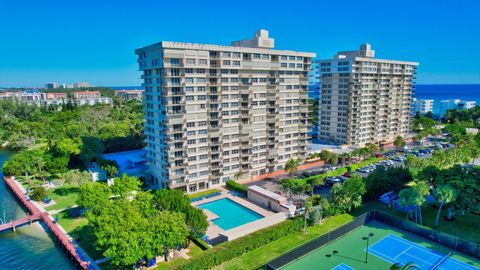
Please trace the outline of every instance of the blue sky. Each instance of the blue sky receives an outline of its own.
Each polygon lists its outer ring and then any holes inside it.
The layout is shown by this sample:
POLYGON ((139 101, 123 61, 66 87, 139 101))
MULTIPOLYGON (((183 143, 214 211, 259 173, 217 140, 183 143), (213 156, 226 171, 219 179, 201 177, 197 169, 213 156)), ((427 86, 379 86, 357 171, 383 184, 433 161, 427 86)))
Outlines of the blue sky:
POLYGON ((319 58, 330 58, 336 51, 355 49, 362 43, 370 42, 377 53, 377 57, 421 62, 417 78, 417 83, 480 83, 480 0, 452 1, 415 1, 411 0, 393 1, 284 1, 280 0, 272 1, 161 1, 61 0, 36 1, 0 0, 0 86, 40 86, 49 81, 65 82, 88 81, 95 85, 118 86, 134 86, 140 84, 134 49, 164 40, 219 44, 227 45, 232 41, 252 36, 255 30, 261 28, 267 29, 276 40, 276 48, 316 52, 319 58))

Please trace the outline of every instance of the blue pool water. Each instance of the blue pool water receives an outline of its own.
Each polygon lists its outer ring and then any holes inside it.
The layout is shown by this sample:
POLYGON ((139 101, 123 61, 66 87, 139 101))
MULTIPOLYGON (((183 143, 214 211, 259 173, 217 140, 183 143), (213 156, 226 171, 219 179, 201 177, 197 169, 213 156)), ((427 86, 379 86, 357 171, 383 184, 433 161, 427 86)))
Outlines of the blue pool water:
POLYGON ((199 208, 208 210, 218 216, 218 218, 211 221, 225 231, 254 221, 263 218, 263 216, 233 201, 227 198, 223 198, 215 201, 199 205, 199 208))

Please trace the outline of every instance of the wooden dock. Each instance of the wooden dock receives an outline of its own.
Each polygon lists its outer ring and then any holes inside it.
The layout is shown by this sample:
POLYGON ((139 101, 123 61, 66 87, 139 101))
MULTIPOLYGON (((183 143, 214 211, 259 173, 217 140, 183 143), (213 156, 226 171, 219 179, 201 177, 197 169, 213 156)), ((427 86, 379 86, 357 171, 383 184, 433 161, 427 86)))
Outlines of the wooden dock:
POLYGON ((15 231, 16 228, 29 224, 31 224, 34 222, 39 220, 40 219, 40 215, 38 214, 34 215, 31 215, 24 218, 9 222, 10 223, 1 224, 0 227, 0 232, 6 231, 7 230, 11 230, 15 231))
POLYGON ((43 221, 55 236, 58 241, 80 269, 89 270, 94 270, 99 269, 97 265, 88 258, 88 255, 84 254, 78 246, 73 244, 69 236, 60 229, 48 213, 39 209, 20 188, 11 177, 4 176, 4 180, 7 185, 21 203, 27 208, 31 215, 25 218, 10 222, 6 224, 0 225, 0 231, 11 229, 39 220, 43 221))

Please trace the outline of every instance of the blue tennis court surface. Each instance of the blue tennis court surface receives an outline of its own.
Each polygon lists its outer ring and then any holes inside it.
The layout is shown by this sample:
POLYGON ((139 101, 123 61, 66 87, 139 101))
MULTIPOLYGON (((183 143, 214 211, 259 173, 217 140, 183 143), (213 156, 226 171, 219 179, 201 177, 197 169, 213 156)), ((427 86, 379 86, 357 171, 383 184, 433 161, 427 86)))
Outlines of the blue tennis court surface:
MULTIPOLYGON (((370 253, 389 262, 406 264, 412 262, 422 269, 429 270, 444 258, 446 254, 441 254, 435 251, 414 243, 395 235, 391 234, 373 244, 369 249, 369 253, 370 253)), ((449 257, 436 268, 440 270, 480 270, 480 269, 450 257, 449 257)))
POLYGON ((332 270, 355 270, 355 269, 343 263, 341 264, 340 264, 333 268, 332 270))

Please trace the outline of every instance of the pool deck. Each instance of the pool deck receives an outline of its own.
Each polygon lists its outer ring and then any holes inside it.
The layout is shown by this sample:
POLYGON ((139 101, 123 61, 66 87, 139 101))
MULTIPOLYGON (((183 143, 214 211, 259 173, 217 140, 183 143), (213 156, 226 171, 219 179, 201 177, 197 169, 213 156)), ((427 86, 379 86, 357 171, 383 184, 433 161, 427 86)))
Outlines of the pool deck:
POLYGON ((283 221, 288 217, 283 213, 276 213, 265 209, 249 201, 245 198, 234 196, 224 189, 222 189, 222 193, 221 195, 199 201, 193 202, 192 205, 196 207, 203 204, 227 198, 259 214, 264 217, 260 219, 225 231, 211 221, 219 217, 207 209, 202 209, 206 215, 210 226, 207 229, 206 235, 215 242, 220 242, 228 240, 232 240, 245 235, 278 223, 283 221))

